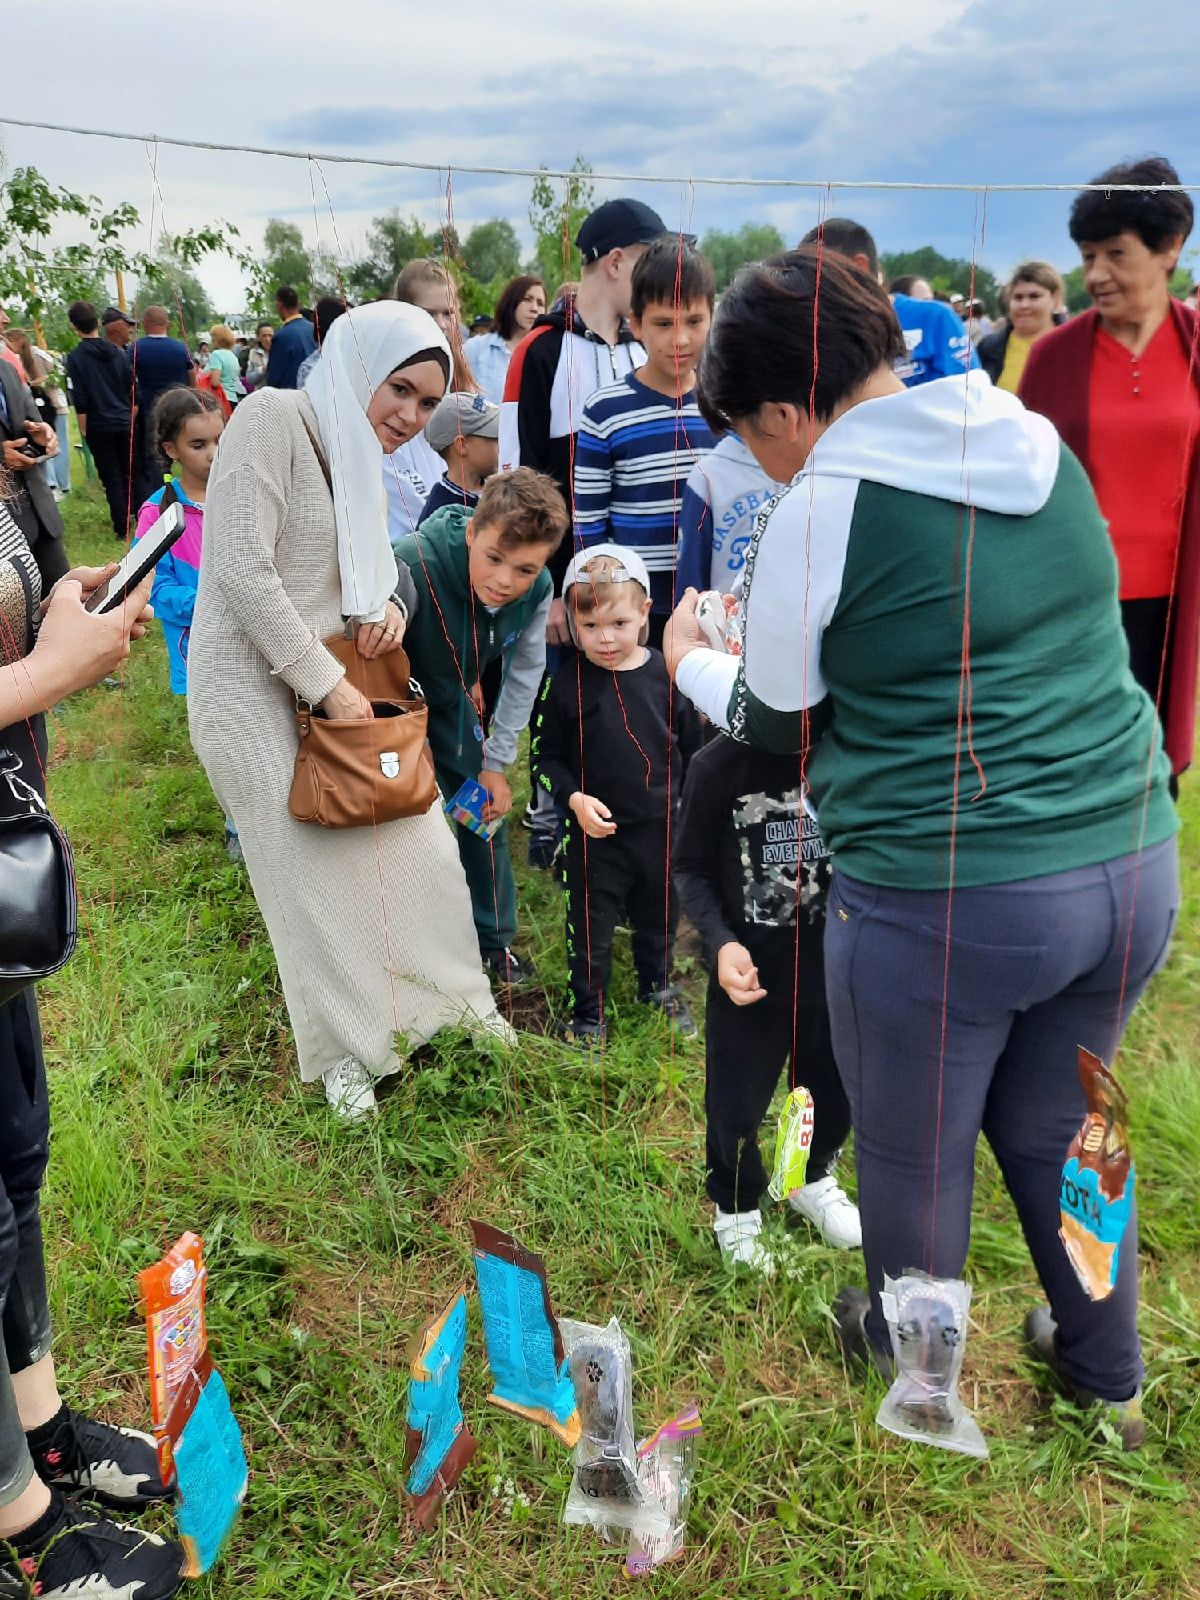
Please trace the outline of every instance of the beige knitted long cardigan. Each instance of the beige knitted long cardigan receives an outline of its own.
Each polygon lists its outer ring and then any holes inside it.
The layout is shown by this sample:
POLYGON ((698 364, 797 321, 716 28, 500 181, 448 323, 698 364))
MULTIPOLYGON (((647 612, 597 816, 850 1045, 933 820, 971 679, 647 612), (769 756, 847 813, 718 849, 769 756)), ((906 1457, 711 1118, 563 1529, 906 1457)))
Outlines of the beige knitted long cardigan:
POLYGON ((190 737, 219 802, 237 827, 255 896, 271 937, 305 1082, 349 1056, 379 1074, 397 1070, 395 1036, 417 1045, 449 1023, 506 1034, 479 959, 469 895, 450 825, 438 804, 425 816, 359 829, 331 830, 295 821, 286 809, 296 749, 295 697, 319 703, 342 677, 342 669, 320 640, 342 630, 337 543, 331 496, 301 416, 316 430, 315 414, 302 392, 268 389, 255 393, 237 408, 221 441, 208 489, 200 579, 189 645, 188 712, 190 737))

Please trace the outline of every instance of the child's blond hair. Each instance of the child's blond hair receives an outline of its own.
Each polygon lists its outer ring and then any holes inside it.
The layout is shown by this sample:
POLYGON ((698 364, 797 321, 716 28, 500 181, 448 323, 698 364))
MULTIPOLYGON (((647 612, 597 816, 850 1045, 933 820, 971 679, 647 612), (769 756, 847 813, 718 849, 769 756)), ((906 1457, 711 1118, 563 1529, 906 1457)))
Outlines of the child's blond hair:
POLYGON ((576 615, 590 615, 627 600, 636 607, 642 606, 649 597, 639 581, 628 575, 627 570, 617 558, 609 555, 597 555, 577 570, 576 580, 569 592, 568 607, 576 615))

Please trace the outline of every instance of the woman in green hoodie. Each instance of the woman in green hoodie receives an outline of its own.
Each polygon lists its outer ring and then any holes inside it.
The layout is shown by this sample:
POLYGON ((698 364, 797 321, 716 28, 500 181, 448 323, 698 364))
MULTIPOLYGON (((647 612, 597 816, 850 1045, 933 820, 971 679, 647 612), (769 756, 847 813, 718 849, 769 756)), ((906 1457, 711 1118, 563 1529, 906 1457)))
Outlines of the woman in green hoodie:
POLYGON ((798 754, 835 865, 826 935, 826 972, 835 1054, 852 1107, 868 1290, 843 1290, 834 1312, 843 1350, 887 1368, 891 1359, 880 1290, 912 1267, 957 1279, 967 1258, 975 1145, 984 1132, 1002 1169, 1048 1300, 1026 1319, 1026 1340, 1079 1399, 1109 1403, 1128 1448, 1142 1442, 1136 1213, 1131 1206, 1108 1298, 1090 1299, 1060 1243, 1060 1181, 1068 1147, 1085 1114, 1076 1047, 1111 1061, 1132 1008, 1166 955, 1179 901, 1174 816, 1154 706, 1129 673, 1111 545, 1085 473, 1049 423, 973 372, 905 391, 891 367, 903 344, 890 306, 875 282, 829 251, 810 246, 743 270, 722 300, 700 374, 701 403, 712 424, 735 428, 772 479, 788 484, 763 513, 746 566, 744 653, 735 659, 704 647, 688 592, 663 647, 679 687, 716 723, 751 745, 798 754))

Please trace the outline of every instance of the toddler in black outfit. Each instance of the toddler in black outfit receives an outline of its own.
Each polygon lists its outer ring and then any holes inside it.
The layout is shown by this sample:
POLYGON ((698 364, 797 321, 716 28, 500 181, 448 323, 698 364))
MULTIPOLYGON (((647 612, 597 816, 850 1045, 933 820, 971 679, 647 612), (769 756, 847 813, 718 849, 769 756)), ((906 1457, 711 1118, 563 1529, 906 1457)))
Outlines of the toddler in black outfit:
POLYGON ((759 1203, 768 1183, 758 1145, 758 1132, 786 1063, 792 1062, 792 1085, 803 1084, 814 1098, 815 1124, 805 1183, 788 1201, 832 1244, 849 1249, 862 1244, 857 1210, 831 1172, 850 1125, 850 1111, 833 1056, 824 980, 823 943, 829 863, 815 817, 802 803, 798 755, 775 755, 748 747, 722 734, 700 750, 689 767, 673 849, 673 875, 686 911, 699 933, 711 973, 706 1004, 707 1193, 717 1206, 714 1228, 724 1258, 770 1273, 774 1263, 762 1240, 759 1203))
POLYGON ((580 1043, 598 1043, 603 1035, 603 1002, 610 975, 613 933, 621 916, 629 918, 639 1000, 660 1010, 681 1033, 694 1033, 694 1024, 669 975, 678 912, 667 864, 669 818, 678 801, 685 762, 698 741, 698 717, 684 697, 674 695, 661 653, 644 645, 650 607, 650 581, 642 560, 626 547, 595 545, 574 558, 564 579, 563 597, 578 654, 565 661, 543 687, 530 748, 534 780, 567 815, 563 852, 571 1015, 564 1031, 580 1043))

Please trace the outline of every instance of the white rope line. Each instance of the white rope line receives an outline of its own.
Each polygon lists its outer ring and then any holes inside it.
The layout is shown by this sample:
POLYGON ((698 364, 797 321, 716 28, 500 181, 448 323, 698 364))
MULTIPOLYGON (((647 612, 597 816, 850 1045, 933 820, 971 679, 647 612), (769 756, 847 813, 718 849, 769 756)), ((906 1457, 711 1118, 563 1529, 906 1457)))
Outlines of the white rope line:
MULTIPOLYGON (((637 173, 587 172, 581 175, 597 182, 676 184, 784 190, 842 190, 936 191, 970 193, 1043 192, 1155 192, 1166 186, 1173 192, 1200 193, 1200 185, 1120 185, 1087 183, 961 183, 847 179, 726 177, 637 173)), ((262 146, 242 145, 153 134, 140 134, 0 116, 0 125, 138 143, 148 143, 226 153, 249 154, 297 160, 437 173, 452 172, 499 177, 551 178, 567 180, 580 177, 579 171, 439 162, 425 162, 395 158, 326 153, 262 146)))

